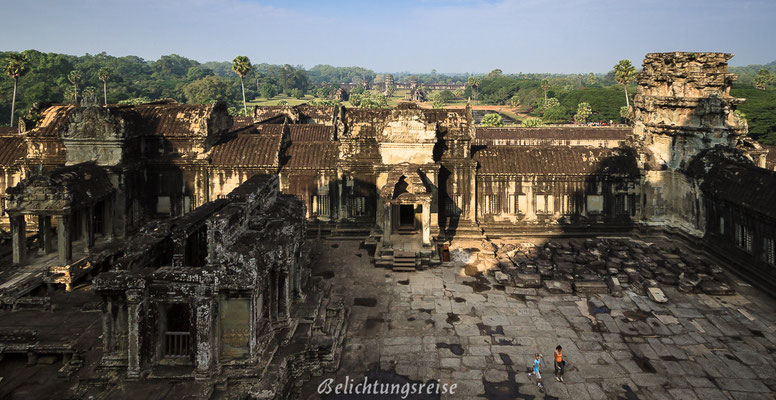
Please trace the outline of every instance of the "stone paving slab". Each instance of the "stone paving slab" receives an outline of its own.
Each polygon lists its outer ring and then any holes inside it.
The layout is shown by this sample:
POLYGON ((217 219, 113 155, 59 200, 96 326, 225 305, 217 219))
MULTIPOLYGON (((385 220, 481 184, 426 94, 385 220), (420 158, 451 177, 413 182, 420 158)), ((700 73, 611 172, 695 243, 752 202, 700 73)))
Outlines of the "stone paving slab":
POLYGON ((608 399, 773 399, 776 386, 776 301, 747 285, 734 285, 737 293, 729 297, 682 293, 672 287, 662 288, 670 302, 661 305, 627 290, 620 299, 607 294, 582 296, 549 293, 546 289, 504 288, 487 276, 471 277, 457 275, 458 270, 442 267, 402 274, 373 267, 357 242, 344 242, 336 249, 322 245, 315 268, 334 271, 333 285, 344 298, 375 298, 375 307, 353 306, 341 365, 335 377, 362 378, 368 369, 376 366, 388 373, 415 381, 439 380, 458 383, 459 392, 442 398, 483 398, 495 388, 510 390, 513 398, 608 399), (563 384, 553 379, 552 352, 557 344, 563 345, 568 364, 563 384), (539 393, 535 380, 525 372, 537 353, 542 353, 545 393, 539 393), (590 301, 606 306, 608 312, 591 314, 590 301), (364 253, 357 261, 342 263, 342 254, 364 253), (381 321, 366 329, 368 319, 381 321))

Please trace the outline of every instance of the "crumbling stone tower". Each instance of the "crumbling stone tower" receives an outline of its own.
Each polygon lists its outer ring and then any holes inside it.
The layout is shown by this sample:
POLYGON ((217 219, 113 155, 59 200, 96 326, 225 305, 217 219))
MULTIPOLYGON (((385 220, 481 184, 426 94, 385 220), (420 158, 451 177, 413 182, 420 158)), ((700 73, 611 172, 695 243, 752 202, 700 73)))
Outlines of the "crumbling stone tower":
POLYGON ((730 86, 737 76, 727 71, 727 61, 734 55, 725 53, 672 52, 647 54, 643 64, 643 70, 638 76, 638 90, 633 103, 634 125, 632 143, 639 151, 639 164, 643 171, 642 183, 643 197, 642 219, 647 223, 662 224, 700 236, 704 229, 702 202, 697 182, 685 174, 691 162, 703 152, 716 147, 731 150, 741 146, 748 130, 746 123, 734 112, 737 105, 745 100, 730 96, 730 86))

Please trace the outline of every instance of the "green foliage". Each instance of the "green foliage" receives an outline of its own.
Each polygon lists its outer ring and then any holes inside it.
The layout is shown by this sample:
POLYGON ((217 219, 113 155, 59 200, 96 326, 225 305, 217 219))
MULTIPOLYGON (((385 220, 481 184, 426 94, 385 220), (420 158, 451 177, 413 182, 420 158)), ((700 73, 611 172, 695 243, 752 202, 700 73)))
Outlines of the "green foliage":
POLYGON ((315 84, 321 84, 326 82, 335 83, 345 83, 372 82, 375 77, 375 73, 371 70, 359 67, 336 67, 329 65, 316 65, 307 72, 310 81, 315 84))
POLYGON ((620 117, 625 119, 629 118, 629 107, 625 106, 621 106, 620 109, 620 114, 619 112, 620 117))
POLYGON ((621 91, 612 87, 604 88, 587 88, 573 90, 560 96, 560 101, 561 105, 569 114, 576 112, 579 103, 586 103, 590 105, 592 112, 588 118, 589 121, 620 121, 620 107, 625 107, 625 102, 621 91))
POLYGON ((289 95, 294 98, 299 99, 303 98, 304 96, 303 92, 297 88, 292 88, 289 94, 289 95))
POLYGON ((437 92, 439 93, 435 93, 432 97, 432 107, 436 109, 440 109, 444 107, 447 102, 447 100, 445 96, 443 96, 441 92, 437 92))
POLYGON ((183 91, 188 102, 198 104, 208 104, 217 101, 233 98, 234 94, 234 89, 228 79, 218 76, 209 76, 195 81, 184 86, 183 91))
POLYGON ((518 107, 521 105, 521 101, 519 96, 516 94, 510 98, 509 103, 512 107, 518 107))
POLYGON ((615 75, 615 79, 619 84, 626 85, 636 77, 636 71, 630 60, 624 59, 618 62, 614 67, 615 75))
POLYGON ((774 81, 773 73, 766 69, 761 69, 757 74, 754 80, 754 87, 758 89, 763 90, 767 89, 770 84, 774 81))
POLYGON ((6 58, 6 63, 4 69, 4 73, 13 79, 17 79, 25 75, 29 72, 29 61, 27 57, 23 54, 15 53, 10 53, 6 58))
POLYGON ((598 77, 597 79, 596 75, 591 72, 590 72, 585 79, 584 83, 586 87, 594 87, 598 86, 599 82, 598 77))
POLYGON ((233 59, 232 65, 232 70, 241 78, 247 75, 251 71, 252 67, 250 60, 247 56, 238 56, 233 59))
POLYGON ((375 93, 368 91, 366 91, 360 94, 351 94, 349 100, 351 104, 355 107, 366 108, 388 108, 388 101, 386 96, 381 93, 375 93))
POLYGON ((628 85, 636 76, 636 70, 633 66, 630 60, 624 59, 618 62, 614 67, 614 78, 619 84, 623 85, 625 93, 626 101, 626 105, 629 106, 628 85))
POLYGON ((589 116, 593 113, 589 103, 583 102, 578 104, 577 111, 575 115, 574 114, 574 119, 577 123, 582 124, 587 123, 589 116))
POLYGON ((568 113, 565 107, 561 106, 557 98, 549 98, 545 104, 542 110, 543 122, 548 123, 560 123, 568 121, 568 113))
POLYGON ((491 113, 485 115, 482 119, 480 125, 484 127, 503 127, 504 123, 500 114, 495 113, 491 113))
POLYGON ((753 65, 734 67, 729 67, 729 71, 738 74, 737 84, 744 86, 754 85, 756 77, 761 70, 766 70, 773 74, 776 74, 776 61, 763 65, 753 65))
POLYGON ((134 105, 151 103, 152 101, 150 98, 146 97, 137 97, 139 98, 134 98, 122 100, 117 103, 120 105, 134 105))
POLYGON ((266 82, 261 85, 261 87, 260 91, 261 97, 268 99, 268 100, 276 96, 277 96, 278 92, 277 87, 274 85, 266 82))
POLYGON ((749 135, 762 144, 776 145, 776 89, 759 90, 751 86, 735 86, 731 91, 731 95, 737 97, 745 98, 747 100, 743 104, 739 105, 737 111, 744 113, 749 127, 749 135))
POLYGON ((539 118, 528 118, 522 121, 522 125, 525 127, 539 127, 543 126, 542 120, 539 118))

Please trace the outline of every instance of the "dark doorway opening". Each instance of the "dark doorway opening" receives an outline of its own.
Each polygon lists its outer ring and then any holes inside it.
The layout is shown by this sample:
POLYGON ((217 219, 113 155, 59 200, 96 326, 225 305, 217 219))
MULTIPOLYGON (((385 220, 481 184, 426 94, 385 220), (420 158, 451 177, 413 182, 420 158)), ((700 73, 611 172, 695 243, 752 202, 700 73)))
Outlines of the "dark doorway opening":
POLYGON ((400 215, 399 222, 400 228, 407 229, 414 229, 415 216, 414 209, 414 205, 400 205, 400 215))

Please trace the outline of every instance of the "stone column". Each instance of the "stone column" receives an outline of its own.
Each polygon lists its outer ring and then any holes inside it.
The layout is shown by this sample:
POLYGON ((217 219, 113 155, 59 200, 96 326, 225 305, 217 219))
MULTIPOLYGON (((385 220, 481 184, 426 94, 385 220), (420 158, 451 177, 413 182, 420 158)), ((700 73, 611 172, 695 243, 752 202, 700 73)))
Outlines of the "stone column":
POLYGON ((138 379, 140 376, 140 368, 141 358, 140 353, 141 349, 140 334, 139 328, 141 321, 141 315, 143 298, 143 294, 141 290, 133 289, 126 292, 128 315, 128 333, 127 360, 128 364, 127 379, 138 379))
POLYGON ((113 201, 110 197, 103 202, 103 230, 105 239, 109 241, 113 239, 113 201))
POLYGON ((195 373, 195 379, 200 380, 209 378, 212 373, 212 367, 214 356, 214 348, 213 343, 214 303, 213 299, 208 296, 200 294, 196 297, 194 306, 196 315, 196 343, 197 341, 195 364, 196 368, 195 373))
POLYGON ((422 238, 424 246, 430 246, 431 242, 430 241, 430 224, 431 220, 430 216, 431 212, 430 213, 431 203, 429 202, 424 202, 422 205, 422 238))
POLYGON ((477 168, 473 167, 468 170, 469 176, 470 185, 469 196, 469 203, 467 212, 468 218, 471 222, 476 222, 477 219, 476 214, 477 186, 476 188, 476 169, 477 168))
POLYGON ((18 265, 24 265, 26 257, 26 224, 24 215, 15 215, 10 218, 12 235, 13 264, 18 265))
POLYGON ((89 253, 94 245, 94 240, 93 217, 93 208, 94 207, 90 206, 83 210, 82 217, 82 237, 84 249, 84 253, 89 253))
POLYGON ((349 216, 346 210, 346 207, 344 201, 344 194, 345 180, 342 170, 338 169, 337 173, 338 191, 338 213, 337 218, 340 220, 349 216))
POLYGON ((281 272, 279 275, 279 280, 278 284, 279 296, 278 300, 279 308, 278 319, 284 321, 288 321, 290 318, 290 307, 289 284, 289 277, 287 273, 281 272))
POLYGON ((267 299, 268 303, 268 309, 269 313, 268 318, 273 323, 278 321, 278 298, 277 273, 273 271, 269 275, 268 289, 269 294, 267 299))
POLYGON ((38 220, 39 240, 41 241, 42 245, 39 251, 42 255, 48 254, 53 251, 53 234, 51 220, 51 216, 47 215, 39 215, 38 220))
POLYGON ((66 264, 72 261, 72 247, 70 227, 70 215, 57 215, 58 225, 58 254, 60 263, 66 264))
POLYGON ((391 233, 392 204, 389 202, 385 204, 385 208, 383 226, 383 234, 382 241, 384 246, 386 247, 391 245, 390 237, 391 233))

